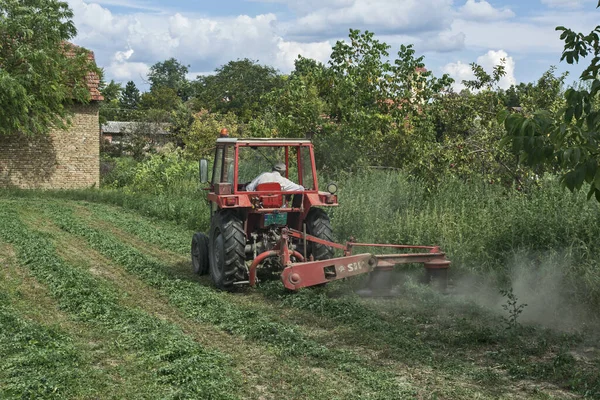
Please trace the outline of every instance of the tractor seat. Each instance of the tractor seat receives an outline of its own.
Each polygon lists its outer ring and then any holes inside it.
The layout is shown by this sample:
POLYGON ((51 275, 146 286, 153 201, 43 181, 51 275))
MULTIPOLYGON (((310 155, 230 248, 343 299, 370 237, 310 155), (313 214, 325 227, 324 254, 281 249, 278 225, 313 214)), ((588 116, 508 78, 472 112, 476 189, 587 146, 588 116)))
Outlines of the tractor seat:
MULTIPOLYGON (((260 200, 263 208, 281 208, 283 205, 283 201, 284 195, 280 194, 266 194, 264 195, 260 194, 260 200)), ((261 192, 281 192, 281 185, 277 182, 268 182, 266 183, 257 184, 256 191, 261 192)))
POLYGON ((277 192, 281 191, 281 187, 280 183, 276 182, 267 182, 265 183, 261 183, 257 185, 256 190, 257 191, 264 191, 277 192))

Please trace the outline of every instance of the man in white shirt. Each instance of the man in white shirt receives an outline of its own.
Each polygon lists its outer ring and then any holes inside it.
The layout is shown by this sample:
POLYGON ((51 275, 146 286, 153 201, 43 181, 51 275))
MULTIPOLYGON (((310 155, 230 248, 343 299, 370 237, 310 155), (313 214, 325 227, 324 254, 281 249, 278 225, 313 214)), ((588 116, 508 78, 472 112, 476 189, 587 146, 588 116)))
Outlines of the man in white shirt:
POLYGON ((262 183, 266 183, 275 182, 280 183, 282 191, 303 191, 304 187, 295 183, 292 181, 282 176, 281 173, 285 173, 286 169, 286 165, 280 161, 273 166, 272 172, 265 172, 260 175, 247 185, 246 190, 249 191, 255 191, 257 186, 262 183))

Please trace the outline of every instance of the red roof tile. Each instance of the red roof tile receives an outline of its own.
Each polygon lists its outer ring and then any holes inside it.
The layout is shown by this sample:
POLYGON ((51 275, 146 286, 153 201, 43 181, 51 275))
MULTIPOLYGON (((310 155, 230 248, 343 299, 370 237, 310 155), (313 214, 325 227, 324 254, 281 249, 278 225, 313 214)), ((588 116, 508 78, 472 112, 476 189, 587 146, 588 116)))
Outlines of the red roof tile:
MULTIPOLYGON (((99 89, 100 82, 100 78, 98 74, 93 71, 89 71, 86 75, 85 79, 90 93, 90 101, 100 101, 105 100, 101 93, 99 89)), ((71 43, 65 43, 65 54, 69 57, 75 57, 76 53, 74 50, 81 47, 71 43)), ((88 58, 95 66, 95 58, 93 52, 86 49, 85 50, 88 54, 88 58)))

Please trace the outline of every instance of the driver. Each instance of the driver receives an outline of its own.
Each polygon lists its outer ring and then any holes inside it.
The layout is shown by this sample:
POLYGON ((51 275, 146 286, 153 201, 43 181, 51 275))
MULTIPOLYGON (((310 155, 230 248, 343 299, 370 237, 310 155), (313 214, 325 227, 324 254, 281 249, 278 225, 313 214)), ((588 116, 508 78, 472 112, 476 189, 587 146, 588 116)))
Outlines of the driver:
POLYGON ((282 191, 303 191, 304 187, 295 183, 292 181, 282 176, 281 173, 285 173, 286 169, 286 165, 281 162, 277 162, 273 167, 271 172, 265 172, 261 174, 248 184, 246 188, 247 191, 255 191, 257 186, 262 183, 266 183, 275 182, 280 183, 282 191))

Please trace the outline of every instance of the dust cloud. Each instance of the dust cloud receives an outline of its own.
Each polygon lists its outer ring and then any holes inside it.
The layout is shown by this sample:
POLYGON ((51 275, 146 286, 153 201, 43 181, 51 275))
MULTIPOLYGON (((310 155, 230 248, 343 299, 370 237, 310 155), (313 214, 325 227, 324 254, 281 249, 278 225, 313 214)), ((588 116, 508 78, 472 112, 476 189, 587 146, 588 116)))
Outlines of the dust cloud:
MULTIPOLYGON (((596 315, 592 314, 576 291, 576 285, 569 279, 567 274, 573 268, 568 255, 553 254, 516 255, 509 262, 507 266, 507 275, 508 281, 503 286, 513 288, 513 292, 517 299, 517 305, 526 304, 518 318, 518 322, 522 324, 537 324, 551 329, 568 332, 574 332, 584 330, 593 326, 600 326, 600 321, 596 315)), ((501 307, 509 300, 499 292, 499 279, 495 277, 467 276, 462 276, 453 280, 451 293, 456 296, 473 302, 500 315, 508 317, 508 312, 501 307)))

